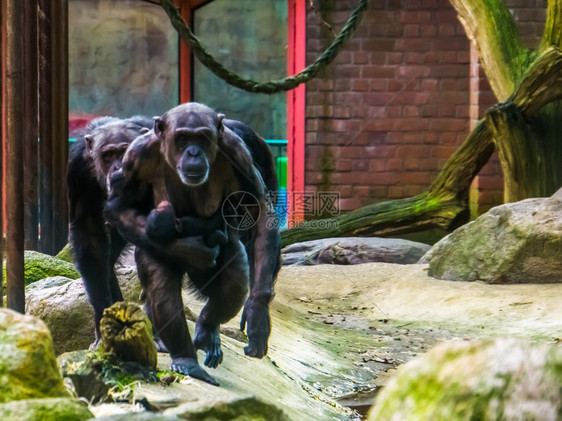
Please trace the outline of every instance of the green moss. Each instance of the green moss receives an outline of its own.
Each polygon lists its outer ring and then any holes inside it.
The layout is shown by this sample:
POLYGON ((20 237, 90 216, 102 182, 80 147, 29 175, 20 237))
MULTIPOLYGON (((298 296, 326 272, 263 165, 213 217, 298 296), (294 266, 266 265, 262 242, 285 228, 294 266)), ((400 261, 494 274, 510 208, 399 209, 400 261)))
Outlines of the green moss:
POLYGON ((42 321, 28 316, 23 316, 8 310, 0 310, 0 332, 2 332, 0 340, 0 403, 16 400, 35 398, 64 397, 70 396, 63 384, 54 353, 53 345, 50 332, 42 321))
POLYGON ((61 260, 74 264, 74 255, 73 250, 70 243, 67 243, 64 247, 55 257, 61 260))
MULTIPOLYGON (((62 276, 72 279, 76 279, 80 278, 80 274, 72 263, 47 255, 34 251, 25 251, 24 260, 25 280, 25 284, 28 285, 39 280, 55 276, 62 276)), ((6 273, 5 269, 6 265, 4 263, 3 269, 3 273, 4 285, 5 283, 6 273)))

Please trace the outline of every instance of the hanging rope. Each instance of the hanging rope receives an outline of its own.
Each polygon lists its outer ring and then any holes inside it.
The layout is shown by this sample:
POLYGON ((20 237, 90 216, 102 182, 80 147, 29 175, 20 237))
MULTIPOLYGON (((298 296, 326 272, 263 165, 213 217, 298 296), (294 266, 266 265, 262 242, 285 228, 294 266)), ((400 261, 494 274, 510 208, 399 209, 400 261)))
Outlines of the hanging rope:
POLYGON ((270 94, 290 90, 316 77, 318 73, 331 63, 358 26, 367 7, 368 0, 360 0, 358 5, 349 18, 342 30, 329 47, 318 57, 314 63, 308 66, 299 73, 282 79, 263 82, 257 82, 249 79, 245 79, 227 69, 209 54, 183 19, 171 0, 161 0, 161 4, 170 19, 172 24, 182 39, 190 46, 193 53, 209 70, 229 84, 249 92, 270 94))

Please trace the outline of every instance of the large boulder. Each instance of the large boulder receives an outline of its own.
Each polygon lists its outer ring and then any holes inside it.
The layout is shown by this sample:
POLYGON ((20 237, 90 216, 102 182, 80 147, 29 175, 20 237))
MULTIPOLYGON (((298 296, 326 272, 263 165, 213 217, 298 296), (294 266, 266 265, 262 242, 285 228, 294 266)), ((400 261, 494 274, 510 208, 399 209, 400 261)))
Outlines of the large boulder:
POLYGON ((528 342, 504 339, 493 342, 451 342, 443 343, 399 368, 397 374, 382 391, 377 398, 368 418, 369 421, 409 421, 440 420, 457 421, 472 420, 489 421, 502 420, 506 421, 527 420, 555 421, 562 419, 562 348, 558 346, 532 344, 528 342))
POLYGON ((376 238, 348 237, 346 238, 332 238, 296 243, 282 249, 284 265, 309 265, 328 264, 351 265, 372 262, 378 262, 404 264, 414 264, 430 249, 428 245, 407 240, 387 238, 376 238))
POLYGON ((76 399, 66 398, 53 398, 49 399, 32 399, 16 401, 0 404, 0 419, 4 420, 31 421, 85 421, 93 418, 93 414, 89 410, 85 403, 76 399))
MULTIPOLYGON (((0 309, 0 403, 19 400, 38 398, 63 397, 69 397, 69 394, 64 386, 54 353, 52 338, 46 324, 37 318, 20 314, 7 309, 0 309)), ((0 419, 9 419, 1 416, 0 419)))
POLYGON ((562 282, 562 200, 553 197, 529 199, 496 207, 472 222, 461 227, 437 243, 424 257, 421 262, 429 262, 429 274, 435 278, 459 281, 470 281, 481 280, 491 283, 547 283, 562 282))
MULTIPOLYGON (((26 288, 26 309, 28 314, 41 318, 47 325, 51 331, 55 345, 55 351, 57 355, 63 352, 88 348, 89 344, 94 341, 94 323, 93 310, 89 302, 81 279, 75 280, 60 278, 47 278, 33 284, 26 288)), ((116 271, 120 286, 126 301, 139 302, 141 287, 134 267, 120 267, 116 271)))

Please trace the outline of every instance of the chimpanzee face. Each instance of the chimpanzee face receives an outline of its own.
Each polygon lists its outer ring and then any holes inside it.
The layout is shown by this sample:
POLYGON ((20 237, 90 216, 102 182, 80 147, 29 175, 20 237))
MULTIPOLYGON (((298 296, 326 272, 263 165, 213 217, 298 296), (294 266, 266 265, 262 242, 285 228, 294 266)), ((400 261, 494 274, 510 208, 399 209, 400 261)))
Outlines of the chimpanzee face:
POLYGON ((161 140, 161 150, 167 162, 177 173, 183 184, 190 186, 199 186, 208 180, 210 168, 215 159, 217 152, 217 143, 222 135, 222 121, 224 116, 201 104, 193 103, 188 103, 179 106, 167 112, 162 118, 156 117, 154 131, 161 140))
POLYGON ((130 143, 136 138, 140 131, 140 127, 128 122, 120 121, 106 124, 97 128, 91 133, 85 136, 86 143, 88 151, 93 160, 95 173, 101 187, 107 190, 109 185, 109 181, 117 172, 121 170, 123 156, 130 143))

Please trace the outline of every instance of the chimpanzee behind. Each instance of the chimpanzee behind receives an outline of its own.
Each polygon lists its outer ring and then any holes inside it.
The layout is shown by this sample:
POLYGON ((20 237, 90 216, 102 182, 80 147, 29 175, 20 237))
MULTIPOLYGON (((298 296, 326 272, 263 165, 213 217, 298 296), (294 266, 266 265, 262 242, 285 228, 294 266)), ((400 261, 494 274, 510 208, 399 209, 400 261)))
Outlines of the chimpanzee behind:
MULTIPOLYGON (((113 267, 127 243, 112 226, 106 223, 103 213, 109 186, 109 180, 121 171, 123 154, 132 141, 153 125, 152 120, 138 115, 124 120, 111 117, 104 117, 93 120, 79 136, 70 154, 67 177, 70 213, 70 240, 75 256, 75 263, 81 274, 89 300, 94 309, 95 327, 95 339, 90 348, 96 348, 100 341, 99 324, 104 309, 114 303, 123 299, 113 267)), ((162 252, 184 253, 196 249, 198 253, 194 258, 197 264, 209 268, 218 252, 218 246, 208 250, 200 237, 182 239, 165 247, 161 247, 162 252)), ((142 207, 142 203, 137 204, 142 207)))

